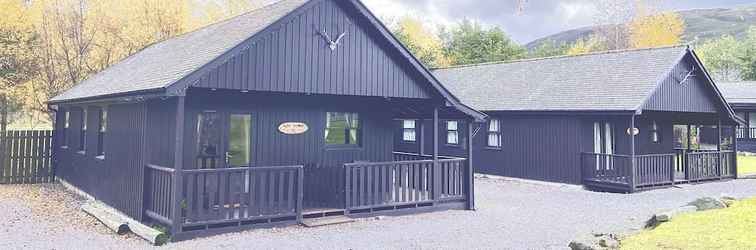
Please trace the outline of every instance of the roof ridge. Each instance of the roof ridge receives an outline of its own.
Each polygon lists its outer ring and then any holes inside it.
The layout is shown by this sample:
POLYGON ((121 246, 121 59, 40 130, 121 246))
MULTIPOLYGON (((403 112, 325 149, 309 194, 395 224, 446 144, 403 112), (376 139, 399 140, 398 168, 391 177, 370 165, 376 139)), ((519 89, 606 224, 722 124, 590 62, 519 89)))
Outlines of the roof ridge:
POLYGON ((674 48, 679 48, 690 47, 686 44, 676 44, 678 45, 661 46, 657 47, 639 48, 628 49, 612 50, 600 51, 588 53, 573 55, 566 55, 547 57, 536 58, 520 59, 504 61, 499 61, 482 63, 472 64, 457 65, 453 66, 431 68, 430 70, 434 71, 439 70, 454 69, 474 67, 482 66, 510 64, 526 62, 541 61, 558 59, 569 58, 592 56, 608 54, 615 54, 640 51, 655 50, 667 49, 674 48))

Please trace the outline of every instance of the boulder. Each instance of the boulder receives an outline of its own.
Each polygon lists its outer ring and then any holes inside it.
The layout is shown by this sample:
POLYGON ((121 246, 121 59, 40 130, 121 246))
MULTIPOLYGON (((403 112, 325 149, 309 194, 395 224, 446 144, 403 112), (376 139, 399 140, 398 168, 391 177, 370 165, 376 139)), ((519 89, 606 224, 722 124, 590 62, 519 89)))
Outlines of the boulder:
POLYGON ((682 213, 693 212, 697 211, 699 209, 695 206, 689 205, 691 206, 685 206, 670 210, 659 213, 654 216, 654 220, 657 222, 665 222, 670 221, 673 217, 682 213))
POLYGON ((705 197, 696 200, 688 204, 688 205, 697 207, 698 212, 699 211, 703 211, 715 209, 722 209, 727 207, 727 205, 722 201, 718 199, 709 197, 705 197))
POLYGON ((587 236, 579 238, 570 242, 569 248, 573 250, 596 250, 615 249, 619 249, 620 244, 616 237, 612 235, 608 234, 592 234, 587 236))

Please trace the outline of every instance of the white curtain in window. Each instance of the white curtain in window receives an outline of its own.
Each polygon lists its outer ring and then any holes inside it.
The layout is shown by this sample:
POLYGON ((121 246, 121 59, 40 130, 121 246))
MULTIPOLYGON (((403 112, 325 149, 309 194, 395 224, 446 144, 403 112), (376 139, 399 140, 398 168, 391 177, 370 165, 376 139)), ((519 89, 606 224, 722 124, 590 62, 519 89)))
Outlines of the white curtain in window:
POLYGON ((412 120, 404 120, 403 123, 403 140, 406 141, 416 141, 416 129, 415 131, 416 125, 416 121, 412 120))
POLYGON ((458 126, 457 121, 447 121, 447 132, 448 130, 447 137, 447 143, 450 144, 457 144, 459 143, 458 134, 458 126))
POLYGON ((501 132, 500 124, 499 120, 495 119, 491 119, 489 123, 488 134, 488 146, 493 147, 501 147, 501 137, 500 130, 501 132))

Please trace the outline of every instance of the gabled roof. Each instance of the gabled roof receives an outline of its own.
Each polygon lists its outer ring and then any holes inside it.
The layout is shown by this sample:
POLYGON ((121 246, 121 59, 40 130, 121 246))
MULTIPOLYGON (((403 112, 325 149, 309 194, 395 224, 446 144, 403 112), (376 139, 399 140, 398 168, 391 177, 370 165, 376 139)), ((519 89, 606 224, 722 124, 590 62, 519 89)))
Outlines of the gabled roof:
POLYGON ((685 46, 605 52, 574 56, 568 56, 463 66, 437 69, 432 71, 442 83, 466 104, 478 110, 487 111, 637 111, 647 98, 656 88, 659 83, 683 57, 690 50, 685 46))
POLYGON ((173 84, 207 64, 242 42, 308 2, 308 0, 284 0, 225 21, 152 45, 137 53, 79 83, 74 87, 50 100, 52 102, 57 102, 110 95, 163 89, 173 84))
MULTIPOLYGON (((231 53, 244 42, 265 30, 272 25, 314 0, 281 0, 281 1, 213 25, 153 45, 131 56, 82 82, 65 92, 51 99, 50 103, 58 103, 102 99, 114 96, 124 96, 151 93, 170 96, 169 89, 186 89, 197 73, 214 62, 231 53)), ((463 104, 442 85, 389 31, 359 0, 332 0, 341 3, 349 4, 368 20, 372 26, 408 63, 446 100, 447 104, 480 121, 487 116, 463 104)))
POLYGON ((746 81, 742 82, 721 82, 717 83, 717 85, 727 101, 731 104, 756 104, 756 81, 746 81))

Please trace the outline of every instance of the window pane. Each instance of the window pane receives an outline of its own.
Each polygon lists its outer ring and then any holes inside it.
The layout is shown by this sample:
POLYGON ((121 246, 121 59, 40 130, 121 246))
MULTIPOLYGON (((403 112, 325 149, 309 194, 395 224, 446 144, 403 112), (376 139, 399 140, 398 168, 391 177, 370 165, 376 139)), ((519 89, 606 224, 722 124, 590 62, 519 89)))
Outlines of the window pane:
POLYGON ((447 129, 450 130, 457 130, 457 121, 447 121, 447 129))
POLYGON ((65 121, 64 126, 65 128, 69 128, 70 124, 70 113, 71 112, 67 111, 65 113, 65 121))
POLYGON ((219 157, 221 128, 220 125, 220 116, 214 112, 206 112, 198 114, 196 135, 197 137, 197 168, 204 169, 209 169, 216 168, 218 163, 219 157))
POLYGON ((358 145, 359 143, 359 133, 358 129, 350 129, 349 132, 349 140, 348 144, 354 145, 358 145))
POLYGON ((493 147, 501 147, 501 139, 500 141, 501 136, 500 135, 495 133, 491 133, 488 137, 488 146, 493 147))
POLYGON ((403 136, 403 140, 406 141, 415 141, 416 139, 416 133, 414 129, 404 129, 403 136))
POLYGON ((752 128, 756 128, 756 112, 753 112, 749 113, 749 127, 752 128))
POLYGON ((231 115, 230 119, 229 138, 229 147, 228 152, 230 157, 229 160, 229 165, 235 167, 245 167, 250 165, 250 155, 251 147, 250 140, 251 116, 247 114, 248 115, 231 115))
POLYGON ((101 110, 100 117, 100 122, 99 127, 100 125, 99 131, 102 132, 106 132, 107 130, 107 120, 108 112, 106 108, 104 108, 101 110))
POLYGON ((414 129, 416 127, 415 120, 403 120, 403 128, 407 129, 411 128, 414 129))
POLYGON ((327 144, 346 144, 345 132, 346 134, 346 114, 342 113, 332 112, 327 112, 327 118, 325 135, 325 139, 327 144))
POLYGON ((496 132, 500 131, 500 129, 499 120, 494 119, 490 121, 489 126, 489 132, 496 132))
POLYGON ((458 133, 455 131, 449 131, 447 135, 447 143, 450 144, 458 144, 458 133))

